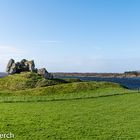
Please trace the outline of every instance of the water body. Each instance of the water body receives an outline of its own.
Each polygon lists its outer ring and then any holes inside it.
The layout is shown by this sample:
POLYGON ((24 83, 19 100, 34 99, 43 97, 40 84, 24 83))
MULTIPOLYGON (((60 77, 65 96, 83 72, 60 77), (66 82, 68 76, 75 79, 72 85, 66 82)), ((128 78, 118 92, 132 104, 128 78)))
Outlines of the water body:
MULTIPOLYGON (((75 77, 77 76, 71 77, 72 76, 68 77, 64 77, 67 78, 78 78, 84 81, 102 81, 113 82, 118 83, 130 89, 140 89, 140 78, 108 78, 94 77, 75 77)), ((65 78, 63 77, 57 77, 60 78, 65 78)))
POLYGON ((7 76, 7 73, 1 72, 0 73, 0 78, 7 76))

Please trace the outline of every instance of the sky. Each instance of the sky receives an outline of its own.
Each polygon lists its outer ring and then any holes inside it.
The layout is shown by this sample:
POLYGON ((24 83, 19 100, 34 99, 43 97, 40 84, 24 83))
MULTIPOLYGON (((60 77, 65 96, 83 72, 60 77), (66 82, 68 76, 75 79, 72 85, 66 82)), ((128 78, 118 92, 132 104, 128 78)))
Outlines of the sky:
POLYGON ((140 0, 0 0, 0 71, 5 71, 9 59, 12 58, 19 62, 23 58, 31 60, 34 60, 37 68, 46 67, 49 72, 121 72, 135 70, 140 70, 140 0))

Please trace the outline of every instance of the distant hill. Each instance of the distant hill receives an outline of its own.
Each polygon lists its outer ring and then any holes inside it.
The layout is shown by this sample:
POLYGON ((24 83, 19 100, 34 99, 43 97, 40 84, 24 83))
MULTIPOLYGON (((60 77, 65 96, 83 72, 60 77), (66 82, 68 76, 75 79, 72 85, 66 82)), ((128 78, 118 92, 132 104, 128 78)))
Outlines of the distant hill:
POLYGON ((59 73, 55 72, 57 73, 52 73, 54 77, 58 78, 63 77, 94 77, 109 78, 127 78, 140 77, 140 72, 134 71, 130 72, 118 73, 72 73, 58 72, 59 73))

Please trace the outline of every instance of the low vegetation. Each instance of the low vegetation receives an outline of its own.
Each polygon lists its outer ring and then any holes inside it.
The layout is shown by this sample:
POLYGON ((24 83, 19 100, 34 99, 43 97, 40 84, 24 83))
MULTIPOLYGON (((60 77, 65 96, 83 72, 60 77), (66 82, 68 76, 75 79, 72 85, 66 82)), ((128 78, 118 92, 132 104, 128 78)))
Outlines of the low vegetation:
POLYGON ((21 90, 33 88, 40 87, 55 85, 65 83, 66 83, 69 82, 62 79, 55 79, 49 80, 48 78, 48 80, 44 78, 36 73, 27 72, 23 72, 23 73, 11 75, 1 78, 0 79, 0 90, 21 90))
MULTIPOLYGON (((1 112, 0 119, 1 119, 0 124, 1 128, 0 129, 1 132, 11 132, 15 134, 15 140, 23 140, 30 139, 39 140, 37 139, 46 140, 58 140, 63 139, 72 140, 70 139, 77 140, 94 140, 92 139, 99 140, 105 140, 112 139, 110 140, 123 139, 139 139, 140 135, 139 131, 140 131, 139 123, 140 119, 140 112, 139 110, 140 106, 139 101, 140 103, 140 95, 136 93, 130 94, 122 94, 114 96, 99 96, 96 98, 89 98, 83 97, 85 98, 76 99, 73 95, 73 98, 69 98, 64 100, 54 100, 41 102, 36 100, 38 102, 23 102, 1 103, 0 108, 1 112)), ((121 92, 117 89, 113 91, 110 89, 106 90, 106 94, 110 92, 113 94, 121 92)), ((100 93, 104 94, 105 90, 100 91, 100 93)), ((84 94, 90 94, 87 90, 84 94)), ((35 97, 39 99, 37 95, 35 97)))
POLYGON ((28 72, 23 72, 23 73, 11 75, 1 78, 0 79, 0 93, 5 92, 6 95, 6 92, 11 93, 16 95, 18 94, 23 95, 27 94, 28 95, 39 95, 58 94, 64 94, 76 92, 76 93, 81 92, 98 89, 112 87, 124 89, 123 86, 120 85, 115 83, 107 82, 84 82, 79 79, 75 78, 70 78, 60 79, 56 78, 52 79, 46 79, 36 73, 28 72))
POLYGON ((139 139, 140 135, 139 119, 140 111, 139 112, 140 104, 139 106, 140 98, 138 92, 130 90, 118 84, 109 82, 83 82, 78 79, 60 79, 46 80, 40 76, 34 73, 22 73, 8 76, 0 79, 0 108, 1 112, 0 119, 0 133, 9 132, 15 134, 15 140, 25 140, 30 139, 39 140, 58 140, 63 139, 72 140, 90 140, 97 139, 103 140, 114 139, 139 139))
POLYGON ((114 88, 120 90, 127 92, 129 91, 129 90, 118 84, 109 82, 82 82, 81 80, 77 79, 53 79, 51 80, 45 79, 37 74, 28 72, 29 73, 24 73, 12 75, 10 75, 6 77, 0 79, 0 95, 3 96, 19 96, 26 96, 24 95, 33 96, 31 95, 44 96, 49 95, 49 97, 52 96, 70 96, 74 93, 78 94, 73 96, 76 96, 81 95, 81 93, 88 92, 87 96, 89 95, 91 91, 94 92, 100 90, 112 89, 113 90, 114 88))

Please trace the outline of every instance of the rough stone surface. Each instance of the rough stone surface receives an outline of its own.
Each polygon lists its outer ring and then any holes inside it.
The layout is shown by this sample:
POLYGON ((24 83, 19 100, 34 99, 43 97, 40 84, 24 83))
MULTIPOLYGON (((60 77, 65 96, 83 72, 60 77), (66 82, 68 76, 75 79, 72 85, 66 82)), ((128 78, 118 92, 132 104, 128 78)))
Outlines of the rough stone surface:
POLYGON ((14 63, 16 62, 12 59, 10 59, 7 66, 6 72, 8 72, 10 74, 21 73, 19 72, 29 71, 34 72, 35 68, 35 65, 33 60, 31 61, 29 61, 25 59, 21 60, 21 62, 14 63))
POLYGON ((24 72, 35 72, 47 79, 52 79, 53 77, 54 76, 45 69, 46 68, 39 69, 35 68, 35 64, 33 60, 29 61, 25 59, 24 59, 19 62, 17 62, 15 63, 14 59, 10 59, 7 65, 6 72, 9 74, 14 74, 24 72))
POLYGON ((38 68, 37 73, 47 79, 52 79, 53 77, 54 76, 50 73, 44 68, 40 69, 39 70, 38 68))
POLYGON ((12 59, 10 59, 7 65, 6 71, 9 72, 10 72, 11 68, 13 64, 14 63, 16 62, 12 59))

